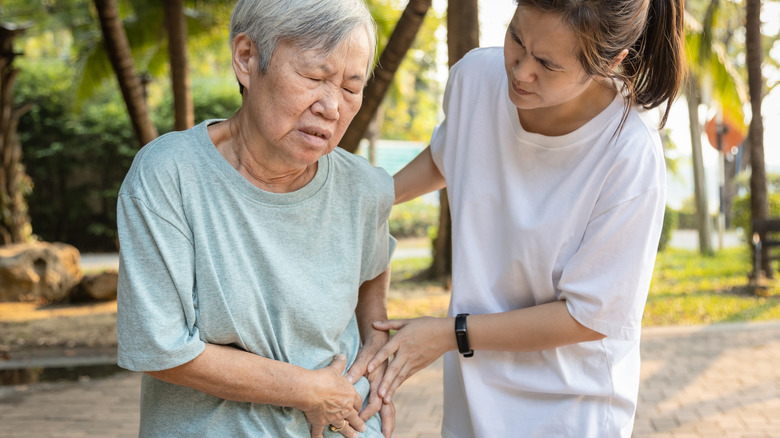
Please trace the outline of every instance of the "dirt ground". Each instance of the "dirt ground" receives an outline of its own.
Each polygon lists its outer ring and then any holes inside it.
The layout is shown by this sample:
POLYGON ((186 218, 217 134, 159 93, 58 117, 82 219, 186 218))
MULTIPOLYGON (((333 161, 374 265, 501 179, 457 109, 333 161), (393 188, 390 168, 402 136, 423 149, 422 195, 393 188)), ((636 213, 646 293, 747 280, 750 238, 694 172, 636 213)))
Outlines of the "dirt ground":
POLYGON ((0 359, 5 360, 22 358, 31 355, 39 356, 48 351, 58 354, 75 354, 82 349, 110 349, 116 347, 116 301, 71 305, 40 305, 32 303, 0 303, 0 359))

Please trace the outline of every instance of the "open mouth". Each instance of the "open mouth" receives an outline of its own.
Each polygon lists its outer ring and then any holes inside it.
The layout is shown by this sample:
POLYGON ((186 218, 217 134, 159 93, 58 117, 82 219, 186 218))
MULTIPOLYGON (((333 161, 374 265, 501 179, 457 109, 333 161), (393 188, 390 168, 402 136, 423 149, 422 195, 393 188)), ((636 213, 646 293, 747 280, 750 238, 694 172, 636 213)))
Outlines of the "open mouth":
POLYGON ((326 132, 316 130, 306 129, 302 129, 301 132, 308 135, 317 137, 326 140, 330 137, 326 132))

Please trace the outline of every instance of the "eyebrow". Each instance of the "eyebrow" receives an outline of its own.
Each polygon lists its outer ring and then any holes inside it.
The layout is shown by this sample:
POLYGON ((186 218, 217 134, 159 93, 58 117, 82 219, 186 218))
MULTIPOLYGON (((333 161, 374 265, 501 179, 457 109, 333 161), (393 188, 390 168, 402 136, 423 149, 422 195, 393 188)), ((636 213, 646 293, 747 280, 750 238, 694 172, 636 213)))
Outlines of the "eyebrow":
MULTIPOLYGON (((331 75, 333 71, 328 65, 327 63, 320 63, 312 67, 319 70, 323 72, 323 73, 327 75, 331 75)), ((359 81, 364 84, 366 83, 366 77, 362 74, 355 74, 347 77, 344 81, 359 81)))
MULTIPOLYGON (((537 61, 546 66, 556 70, 564 70, 564 67, 546 58, 541 58, 532 53, 531 54, 537 61)), ((514 40, 524 46, 525 46, 515 30, 515 28, 511 22, 508 27, 508 31, 514 40)))

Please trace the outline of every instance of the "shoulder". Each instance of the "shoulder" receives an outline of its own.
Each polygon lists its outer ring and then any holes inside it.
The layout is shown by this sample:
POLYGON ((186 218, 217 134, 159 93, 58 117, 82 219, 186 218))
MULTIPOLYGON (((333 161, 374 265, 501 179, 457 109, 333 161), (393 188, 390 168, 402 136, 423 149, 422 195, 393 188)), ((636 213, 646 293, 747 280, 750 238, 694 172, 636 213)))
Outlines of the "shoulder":
POLYGON ((666 181, 666 165, 663 145, 658 128, 647 112, 639 108, 633 108, 629 114, 622 129, 617 134, 607 150, 607 156, 611 158, 609 177, 614 181, 621 181, 613 185, 615 189, 623 192, 625 196, 637 196, 652 190, 665 191, 666 181))
POLYGON ((179 185, 182 173, 201 167, 194 162, 200 154, 194 153, 208 136, 205 125, 201 124, 187 130, 167 133, 157 138, 143 147, 137 154, 120 190, 120 194, 131 194, 138 195, 144 192, 166 191, 171 188, 179 185))
POLYGON ((375 195, 381 198, 387 198, 394 199, 394 187, 393 178, 389 175, 385 169, 371 165, 365 158, 347 151, 337 146, 331 154, 329 154, 333 168, 333 173, 336 179, 346 186, 344 189, 353 190, 362 197, 375 195))

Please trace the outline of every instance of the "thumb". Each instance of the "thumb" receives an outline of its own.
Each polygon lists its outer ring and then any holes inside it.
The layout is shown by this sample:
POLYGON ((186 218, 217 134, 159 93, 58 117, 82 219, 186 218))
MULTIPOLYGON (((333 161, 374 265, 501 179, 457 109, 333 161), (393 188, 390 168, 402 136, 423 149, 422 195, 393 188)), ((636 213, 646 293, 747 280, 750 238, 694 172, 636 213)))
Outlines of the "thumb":
POLYGON ((340 376, 343 374, 346 368, 346 364, 347 362, 345 354, 338 354, 334 359, 328 366, 328 368, 332 368, 336 370, 340 376))

